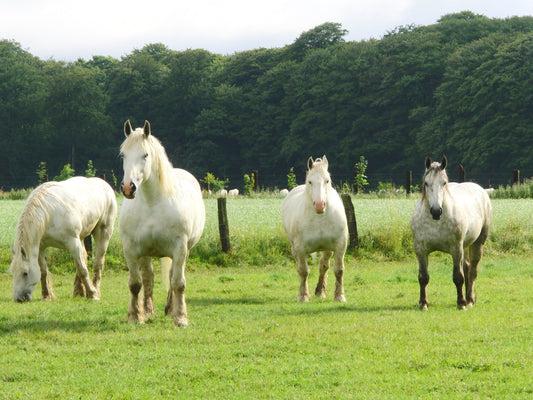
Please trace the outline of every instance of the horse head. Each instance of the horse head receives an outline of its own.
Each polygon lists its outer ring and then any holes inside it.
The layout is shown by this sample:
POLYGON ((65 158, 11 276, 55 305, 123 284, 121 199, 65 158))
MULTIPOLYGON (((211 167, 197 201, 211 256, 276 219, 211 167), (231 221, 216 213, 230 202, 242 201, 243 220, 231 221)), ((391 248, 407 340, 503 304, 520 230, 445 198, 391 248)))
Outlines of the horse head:
POLYGON ((13 256, 9 271, 13 276, 13 300, 19 302, 32 301, 32 293, 39 282, 41 277, 40 268, 37 261, 37 257, 30 257, 22 246, 17 246, 17 248, 12 250, 12 254, 13 256))
POLYGON ((448 179, 445 169, 447 165, 447 160, 445 156, 443 156, 441 162, 432 162, 430 157, 426 157, 425 164, 426 168, 423 180, 423 197, 427 199, 430 208, 430 212, 434 220, 439 220, 443 211, 443 204, 444 194, 447 189, 448 179))
POLYGON ((122 143, 120 152, 123 160, 124 177, 121 184, 121 190, 126 198, 131 199, 135 197, 137 189, 141 183, 150 177, 152 165, 148 143, 151 133, 151 127, 149 121, 145 121, 144 127, 133 130, 131 123, 128 119, 124 125, 124 133, 126 137, 125 141, 122 143))
POLYGON ((322 214, 326 211, 328 187, 331 187, 331 182, 330 175, 328 171, 328 161, 325 155, 321 158, 317 158, 315 161, 311 156, 308 160, 308 169, 306 175, 306 191, 310 194, 313 204, 314 209, 317 214, 322 214))

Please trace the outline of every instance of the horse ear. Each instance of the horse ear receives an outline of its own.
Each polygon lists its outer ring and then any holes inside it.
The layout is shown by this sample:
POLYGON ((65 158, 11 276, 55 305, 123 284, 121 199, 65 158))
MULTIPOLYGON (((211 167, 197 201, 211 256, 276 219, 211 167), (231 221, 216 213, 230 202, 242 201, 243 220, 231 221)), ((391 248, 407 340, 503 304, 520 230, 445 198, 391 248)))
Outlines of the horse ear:
POLYGON ((323 154, 322 161, 323 163, 327 171, 328 168, 328 164, 329 165, 328 161, 325 154, 324 156, 323 154))
POLYGON ((426 169, 430 169, 429 168, 431 164, 431 159, 428 155, 425 160, 425 165, 426 169))
POLYGON ((446 168, 447 164, 447 159, 445 155, 443 155, 441 162, 440 168, 443 170, 446 168))
POLYGON ((312 169, 313 165, 314 162, 312 157, 309 157, 308 161, 307 165, 308 163, 308 168, 309 170, 312 169))
POLYGON ((124 132, 126 137, 128 137, 132 131, 133 130, 131 124, 131 123, 129 119, 125 122, 124 127, 124 132))
POLYGON ((145 123, 143 128, 144 134, 146 138, 151 135, 151 126, 148 120, 145 120, 145 123))

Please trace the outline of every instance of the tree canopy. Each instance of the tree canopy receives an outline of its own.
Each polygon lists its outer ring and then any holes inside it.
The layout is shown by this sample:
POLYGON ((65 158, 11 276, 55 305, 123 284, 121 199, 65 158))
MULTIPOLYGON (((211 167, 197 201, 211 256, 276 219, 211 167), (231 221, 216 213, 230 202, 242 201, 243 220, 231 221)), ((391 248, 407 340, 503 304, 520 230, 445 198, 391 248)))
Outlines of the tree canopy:
POLYGON ((347 31, 338 23, 328 22, 301 34, 292 44, 279 48, 251 50, 223 56, 200 49, 173 51, 161 43, 149 44, 119 59, 101 56, 70 63, 35 58, 14 41, 0 40, 0 188, 32 187, 38 183, 37 168, 44 161, 52 177, 68 163, 82 175, 90 159, 98 173, 121 178, 122 170, 117 154, 123 137, 122 126, 127 118, 139 126, 148 118, 175 166, 185 168, 201 179, 208 172, 242 189, 243 175, 258 170, 260 187, 286 186, 287 174, 292 166, 300 183, 308 156, 328 156, 335 183, 353 181, 355 163, 363 156, 369 162, 366 174, 371 185, 379 181, 403 184, 406 169, 422 174, 424 156, 447 156, 451 166, 461 164, 467 169, 467 177, 484 185, 506 184, 511 178, 512 169, 521 169, 523 178, 533 176, 533 17, 492 19, 466 11, 443 16, 436 24, 425 26, 403 26, 385 34, 380 40, 345 41, 347 31))

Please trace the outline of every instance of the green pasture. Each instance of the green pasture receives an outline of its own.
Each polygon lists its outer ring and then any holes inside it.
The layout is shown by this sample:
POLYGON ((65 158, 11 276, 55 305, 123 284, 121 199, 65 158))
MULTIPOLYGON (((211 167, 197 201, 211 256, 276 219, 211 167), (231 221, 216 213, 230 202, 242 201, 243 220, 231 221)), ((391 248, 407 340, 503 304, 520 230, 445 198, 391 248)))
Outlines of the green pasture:
MULTIPOLYGON (((18 304, 11 302, 12 279, 7 273, 14 230, 24 201, 0 200, 0 399, 316 399, 521 399, 533 396, 533 290, 533 222, 531 216, 533 200, 493 200, 494 224, 477 283, 478 305, 465 311, 457 311, 450 256, 438 253, 430 257, 429 312, 417 311, 418 295, 417 269, 409 231, 409 217, 417 199, 374 199, 353 197, 361 247, 346 256, 345 288, 347 303, 334 303, 332 290, 326 299, 313 298, 309 304, 297 303, 298 278, 281 225, 279 197, 227 199, 232 251, 228 256, 220 251, 215 198, 205 199, 209 218, 203 238, 191 256, 187 276, 187 297, 190 327, 177 329, 163 313, 166 296, 161 279, 156 279, 155 300, 158 314, 145 325, 128 324, 126 316, 129 297, 126 268, 116 230, 108 256, 110 261, 102 280, 102 301, 96 302, 71 297, 73 273, 69 258, 59 251, 50 251, 56 301, 18 304)), ((314 288, 318 273, 315 263, 311 271, 310 286, 314 288)), ((334 287, 334 274, 330 274, 329 289, 334 287)))

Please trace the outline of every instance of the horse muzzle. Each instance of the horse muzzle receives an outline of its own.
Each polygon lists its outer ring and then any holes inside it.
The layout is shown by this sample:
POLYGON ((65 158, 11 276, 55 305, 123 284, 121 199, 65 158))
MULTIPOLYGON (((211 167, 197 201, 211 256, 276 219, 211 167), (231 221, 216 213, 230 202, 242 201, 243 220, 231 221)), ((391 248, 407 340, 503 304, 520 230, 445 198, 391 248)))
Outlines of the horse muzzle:
POLYGON ((431 207, 430 210, 432 217, 435 220, 439 220, 442 214, 442 207, 438 207, 438 208, 431 207))
POLYGON ((313 204, 315 211, 318 214, 322 214, 325 212, 326 208, 326 202, 324 201, 314 201, 313 204))
POLYGON ((14 298, 15 301, 19 303, 31 302, 32 298, 32 297, 31 293, 24 293, 19 296, 14 298))
POLYGON ((135 197, 136 191, 136 185, 132 182, 128 185, 122 182, 121 189, 121 190, 124 195, 127 199, 132 199, 135 197))

